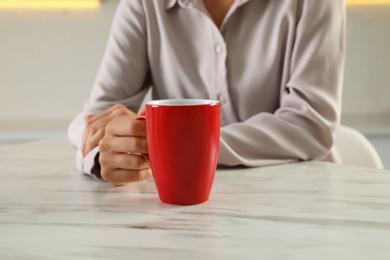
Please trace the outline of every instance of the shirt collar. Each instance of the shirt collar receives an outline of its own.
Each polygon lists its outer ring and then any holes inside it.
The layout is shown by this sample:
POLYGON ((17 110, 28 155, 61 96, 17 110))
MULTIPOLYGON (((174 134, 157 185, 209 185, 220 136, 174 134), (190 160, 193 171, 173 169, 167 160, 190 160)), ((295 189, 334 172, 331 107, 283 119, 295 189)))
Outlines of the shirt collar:
POLYGON ((197 2, 194 0, 167 0, 166 3, 166 10, 168 10, 174 7, 177 3, 182 7, 186 7, 190 6, 193 2, 197 2))
POLYGON ((179 0, 167 0, 166 3, 166 7, 165 5, 166 10, 168 10, 172 8, 173 8, 173 7, 177 2, 179 0))
MULTIPOLYGON (((168 10, 174 7, 177 2, 178 4, 179 0, 166 0, 166 4, 165 6, 166 10, 168 10)), ((235 1, 238 6, 250 1, 251 0, 237 0, 235 1)), ((187 5, 193 0, 182 0, 181 2, 187 5)))

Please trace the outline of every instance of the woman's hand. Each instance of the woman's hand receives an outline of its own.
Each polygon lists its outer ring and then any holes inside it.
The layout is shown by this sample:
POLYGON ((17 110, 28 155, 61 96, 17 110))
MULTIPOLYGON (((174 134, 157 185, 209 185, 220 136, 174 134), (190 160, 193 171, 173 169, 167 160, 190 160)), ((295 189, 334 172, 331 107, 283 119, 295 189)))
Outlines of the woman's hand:
POLYGON ((82 140, 82 153, 85 157, 94 147, 98 146, 99 142, 103 137, 105 133, 105 129, 108 123, 115 118, 126 115, 135 118, 136 114, 123 105, 121 104, 117 104, 105 110, 98 113, 86 116, 85 119, 86 124, 82 140))
POLYGON ((110 121, 106 127, 104 136, 99 143, 100 155, 99 159, 101 168, 101 175, 102 179, 115 185, 122 185, 130 182, 139 181, 151 177, 152 173, 149 165, 141 154, 148 153, 148 148, 146 136, 146 126, 145 121, 137 120, 131 115, 125 115, 110 121))

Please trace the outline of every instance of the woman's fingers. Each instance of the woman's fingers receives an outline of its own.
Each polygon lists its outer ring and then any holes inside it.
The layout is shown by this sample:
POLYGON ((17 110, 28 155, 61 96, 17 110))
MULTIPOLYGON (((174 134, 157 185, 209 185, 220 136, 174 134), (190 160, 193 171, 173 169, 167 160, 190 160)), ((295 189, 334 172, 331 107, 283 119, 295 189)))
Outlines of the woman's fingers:
POLYGON ((119 116, 122 115, 127 115, 135 117, 137 115, 132 111, 130 110, 125 106, 121 104, 116 104, 111 107, 103 111, 99 112, 95 114, 91 117, 89 119, 90 122, 93 123, 102 119, 105 118, 109 117, 111 115, 119 116))
POLYGON ((105 117, 112 113, 115 108, 113 108, 117 105, 115 105, 111 107, 99 112, 94 114, 90 117, 88 118, 88 122, 91 123, 93 123, 100 120, 105 117))
POLYGON ((90 152, 94 147, 99 146, 100 151, 99 160, 101 168, 101 175, 103 179, 115 185, 122 185, 130 182, 139 181, 151 177, 152 173, 149 165, 141 154, 148 153, 146 134, 146 126, 144 121, 136 120, 136 114, 122 105, 114 105, 113 107, 92 115, 87 115, 84 119, 86 123, 82 139, 82 152, 84 156, 90 152))
POLYGON ((115 136, 129 136, 142 137, 146 137, 146 125, 144 121, 138 120, 135 119, 129 116, 123 116, 117 118, 113 120, 107 125, 106 130, 108 134, 111 134, 115 136))
POLYGON ((152 174, 151 169, 146 169, 138 171, 130 170, 119 169, 111 171, 106 173, 106 172, 103 168, 101 171, 102 178, 106 181, 118 186, 126 184, 126 183, 140 181, 148 178, 152 176, 152 174))
POLYGON ((147 139, 142 137, 123 137, 113 136, 110 138, 106 136, 98 143, 99 147, 99 150, 104 152, 117 153, 124 153, 139 154, 148 153, 148 150, 147 139))
POLYGON ((129 182, 133 182, 145 179, 151 177, 151 172, 150 167, 147 163, 143 156, 139 155, 121 153, 121 154, 101 152, 99 159, 101 166, 101 173, 102 179, 115 185, 122 185, 129 182))
POLYGON ((86 144, 88 140, 89 136, 89 130, 86 126, 83 133, 82 142, 82 144, 81 149, 83 157, 87 156, 86 155, 86 144))
POLYGON ((144 114, 146 109, 144 105, 143 107, 141 107, 137 114, 137 116, 140 115, 144 114))
POLYGON ((142 155, 130 154, 123 153, 121 154, 104 154, 100 153, 99 160, 104 169, 111 170, 115 170, 119 169, 128 170, 138 171, 143 170, 151 168, 150 167, 142 155))
POLYGON ((114 154, 115 153, 133 153, 137 154, 148 153, 148 148, 146 136, 146 127, 145 122, 134 119, 128 116, 125 116, 114 119, 106 127, 104 136, 99 143, 99 149, 101 152, 114 154))
POLYGON ((149 165, 141 154, 144 153, 148 153, 145 122, 136 120, 131 116, 127 115, 113 119, 106 127, 104 137, 100 140, 99 145, 100 154, 99 159, 101 167, 101 175, 103 179, 115 185, 121 185, 130 182, 142 180, 151 176, 151 171, 149 165))
POLYGON ((81 149, 83 156, 89 153, 92 149, 98 145, 99 141, 103 138, 106 127, 109 122, 115 118, 123 116, 127 116, 130 118, 135 118, 136 114, 123 105, 121 104, 116 104, 116 105, 95 114, 86 115, 84 118, 85 122, 85 127, 82 139, 82 145, 81 149))
POLYGON ((85 145, 84 153, 85 155, 87 154, 93 149, 98 146, 98 145, 100 141, 104 136, 105 132, 105 128, 101 128, 91 135, 88 135, 88 139, 86 140, 85 145))

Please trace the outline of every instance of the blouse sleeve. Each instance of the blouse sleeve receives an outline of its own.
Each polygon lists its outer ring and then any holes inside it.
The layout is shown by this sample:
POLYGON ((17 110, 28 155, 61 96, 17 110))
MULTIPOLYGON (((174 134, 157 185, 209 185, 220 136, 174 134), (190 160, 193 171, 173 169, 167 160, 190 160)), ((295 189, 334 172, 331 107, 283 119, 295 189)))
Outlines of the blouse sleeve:
POLYGON ((77 163, 78 169, 89 174, 90 170, 86 169, 84 165, 93 165, 93 160, 97 151, 93 150, 94 155, 84 157, 83 159, 80 151, 83 132, 85 127, 84 116, 88 114, 92 114, 101 111, 118 103, 122 104, 136 112, 139 108, 146 93, 150 85, 149 66, 147 56, 147 44, 145 16, 141 0, 121 0, 118 6, 111 28, 109 38, 104 56, 91 92, 82 112, 73 119, 68 129, 68 138, 73 145, 77 148, 77 163), (84 162, 89 159, 92 162, 84 162))
POLYGON ((324 1, 302 0, 300 4, 300 14, 296 29, 294 46, 291 53, 287 84, 281 88, 280 106, 275 113, 260 113, 241 123, 230 124, 221 129, 221 138, 219 164, 228 165, 262 166, 301 160, 322 160, 328 156, 333 145, 333 139, 332 135, 340 120, 341 94, 343 80, 345 49, 345 11, 344 0, 328 0, 324 1))

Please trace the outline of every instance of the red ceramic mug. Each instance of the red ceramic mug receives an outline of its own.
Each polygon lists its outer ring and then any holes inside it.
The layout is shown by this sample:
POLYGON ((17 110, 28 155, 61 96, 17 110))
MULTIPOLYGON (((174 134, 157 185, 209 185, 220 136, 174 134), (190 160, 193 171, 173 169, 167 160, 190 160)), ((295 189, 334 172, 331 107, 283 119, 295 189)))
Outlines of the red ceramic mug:
POLYGON ((178 99, 174 100, 159 100, 146 103, 145 108, 145 114, 138 117, 141 120, 146 120, 148 147, 149 154, 145 156, 151 167, 157 190, 161 201, 168 204, 183 205, 190 205, 202 203, 208 200, 212 186, 217 165, 219 147, 220 131, 220 102, 213 100, 191 99, 178 99))

